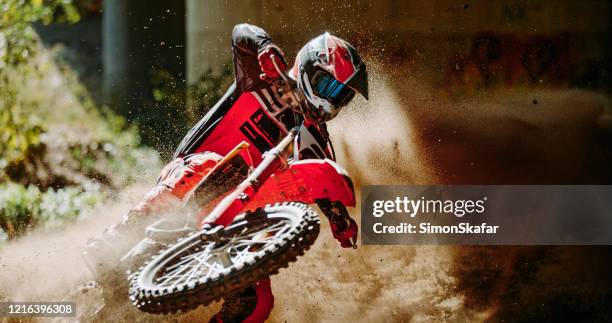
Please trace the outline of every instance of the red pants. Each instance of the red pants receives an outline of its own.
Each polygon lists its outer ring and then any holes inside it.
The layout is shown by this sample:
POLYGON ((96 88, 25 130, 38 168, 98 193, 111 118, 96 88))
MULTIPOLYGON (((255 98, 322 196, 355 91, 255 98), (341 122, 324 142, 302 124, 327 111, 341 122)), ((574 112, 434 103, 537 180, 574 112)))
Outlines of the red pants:
POLYGON ((274 303, 274 297, 272 293, 271 284, 269 277, 268 279, 262 280, 256 283, 257 302, 255 310, 245 319, 244 323, 255 323, 264 322, 269 316, 272 310, 274 303))
MULTIPOLYGON (((134 210, 145 214, 156 213, 161 213, 181 205, 187 194, 199 183, 201 179, 213 169, 222 158, 220 155, 210 152, 203 152, 182 158, 178 158, 167 165, 162 171, 160 175, 156 186, 134 210)), ((251 323, 264 322, 269 316, 273 306, 274 299, 269 278, 256 283, 257 304, 254 311, 243 321, 251 323)))

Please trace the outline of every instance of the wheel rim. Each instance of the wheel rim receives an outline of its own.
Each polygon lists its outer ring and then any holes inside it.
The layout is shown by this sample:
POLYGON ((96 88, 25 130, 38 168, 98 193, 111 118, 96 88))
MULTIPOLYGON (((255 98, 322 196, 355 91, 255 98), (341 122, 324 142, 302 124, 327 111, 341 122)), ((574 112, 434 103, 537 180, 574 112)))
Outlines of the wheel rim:
POLYGON ((227 228, 223 241, 203 241, 195 238, 178 256, 171 259, 155 274, 153 280, 154 286, 161 289, 172 290, 178 286, 194 284, 199 281, 205 281, 226 272, 232 268, 243 264, 251 258, 255 259, 259 253, 274 246, 277 242, 281 241, 284 235, 294 227, 294 221, 286 217, 267 217, 252 219, 234 224, 227 228))

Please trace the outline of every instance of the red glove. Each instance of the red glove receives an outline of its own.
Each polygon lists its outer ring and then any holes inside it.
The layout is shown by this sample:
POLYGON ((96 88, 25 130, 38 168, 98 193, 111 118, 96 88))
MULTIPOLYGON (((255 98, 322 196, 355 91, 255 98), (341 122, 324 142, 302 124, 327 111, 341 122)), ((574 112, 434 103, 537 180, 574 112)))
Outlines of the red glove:
POLYGON ((332 202, 327 199, 321 199, 316 201, 319 207, 329 220, 333 236, 340 243, 343 248, 348 248, 350 247, 357 248, 356 241, 358 233, 358 225, 350 216, 344 205, 340 202, 332 202))
POLYGON ((342 248, 347 248, 352 247, 356 248, 356 241, 358 232, 358 228, 357 224, 351 217, 347 215, 348 216, 336 216, 330 217, 330 224, 333 236, 336 240, 340 242, 342 248))
POLYGON ((274 65, 273 60, 274 60, 281 71, 285 71, 287 68, 287 64, 285 60, 284 54, 281 49, 274 45, 268 45, 259 53, 258 58, 259 64, 262 71, 263 72, 260 76, 261 79, 268 82, 271 82, 278 78, 280 75, 274 65))

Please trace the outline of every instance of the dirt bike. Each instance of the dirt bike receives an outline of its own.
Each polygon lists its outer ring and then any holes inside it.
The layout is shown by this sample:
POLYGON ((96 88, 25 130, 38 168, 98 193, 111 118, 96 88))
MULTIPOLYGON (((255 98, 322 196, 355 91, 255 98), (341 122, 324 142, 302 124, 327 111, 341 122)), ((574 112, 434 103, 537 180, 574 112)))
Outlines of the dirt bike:
POLYGON ((170 244, 128 277, 130 299, 138 309, 152 313, 171 313, 190 310, 219 299, 223 296, 247 287, 276 273, 303 254, 314 242, 318 235, 320 223, 318 214, 307 205, 325 201, 337 201, 347 206, 355 206, 355 199, 352 181, 345 171, 333 161, 328 159, 311 159, 287 162, 294 146, 294 140, 300 129, 295 127, 272 149, 266 152, 260 164, 255 168, 248 153, 248 143, 242 142, 223 158, 201 181, 189 195, 190 202, 202 206, 196 220, 198 230, 190 233, 170 244))

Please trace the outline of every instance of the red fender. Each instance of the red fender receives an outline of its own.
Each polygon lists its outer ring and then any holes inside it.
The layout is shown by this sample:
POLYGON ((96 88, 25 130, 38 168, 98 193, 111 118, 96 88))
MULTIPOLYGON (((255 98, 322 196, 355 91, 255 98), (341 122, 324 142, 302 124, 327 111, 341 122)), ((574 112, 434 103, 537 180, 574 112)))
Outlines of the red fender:
POLYGON ((289 168, 273 175, 260 187, 246 206, 244 210, 251 211, 263 206, 280 202, 298 201, 308 204, 313 204, 319 199, 329 199, 332 201, 340 201, 346 206, 355 207, 355 197, 353 184, 346 171, 333 161, 326 159, 322 160, 318 159, 308 159, 292 163, 289 168))

